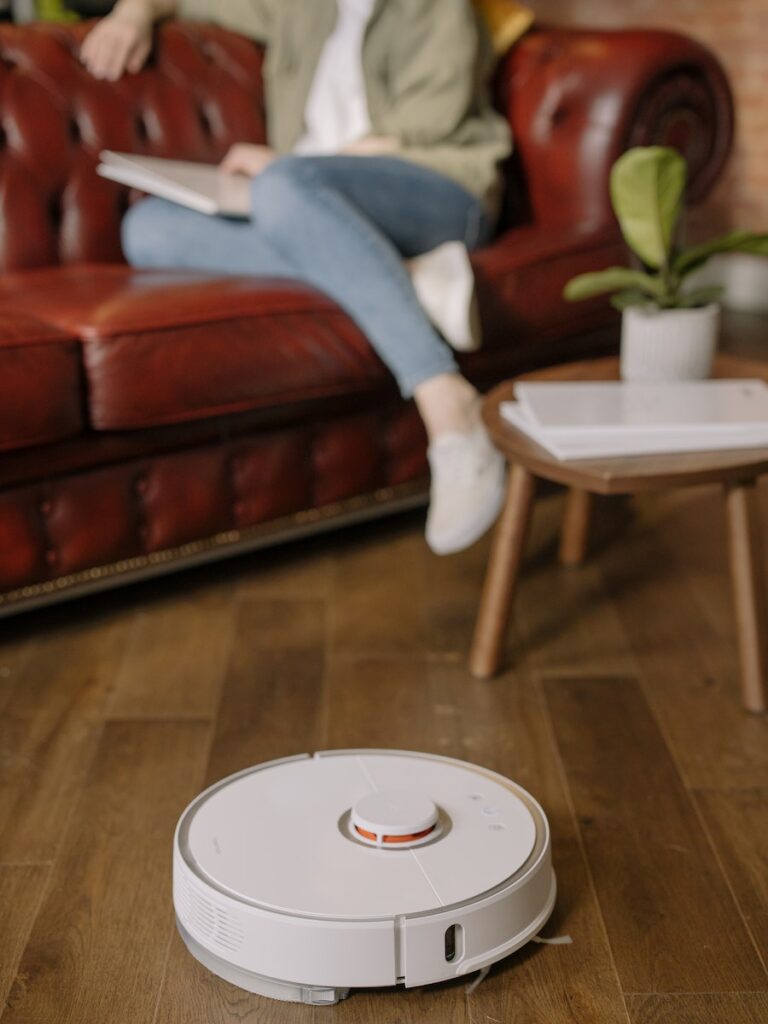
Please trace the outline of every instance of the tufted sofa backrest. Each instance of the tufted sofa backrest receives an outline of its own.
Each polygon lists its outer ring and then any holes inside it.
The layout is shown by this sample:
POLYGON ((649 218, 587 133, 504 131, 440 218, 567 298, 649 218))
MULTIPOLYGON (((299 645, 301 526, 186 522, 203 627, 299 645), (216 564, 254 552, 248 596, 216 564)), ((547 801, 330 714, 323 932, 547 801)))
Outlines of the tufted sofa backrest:
MULTIPOLYGON (((150 66, 115 83, 94 80, 78 61, 78 49, 88 27, 32 26, 0 28, 0 269, 122 260, 118 226, 131 197, 127 190, 95 175, 99 151, 107 149, 214 162, 236 141, 264 142, 265 122, 261 83, 262 49, 248 40, 212 26, 172 23, 161 28, 150 66)), ((607 184, 612 161, 630 144, 674 143, 690 160, 692 198, 703 196, 718 175, 731 145, 732 115, 729 87, 719 66, 707 50, 683 36, 659 32, 601 32, 541 29, 528 34, 502 63, 497 80, 497 103, 511 123, 517 150, 509 171, 507 224, 526 219, 542 225, 595 225, 611 221, 607 184)))
POLYGON ((129 75, 114 83, 94 80, 78 61, 78 48, 85 33, 82 27, 45 26, 3 27, 0 31, 0 267, 5 270, 64 263, 122 260, 118 226, 130 198, 126 190, 95 175, 99 152, 105 148, 169 157, 207 161, 219 160, 233 141, 264 141, 265 125, 261 85, 262 50, 247 40, 213 27, 175 24, 162 28, 151 66, 139 75, 129 75))

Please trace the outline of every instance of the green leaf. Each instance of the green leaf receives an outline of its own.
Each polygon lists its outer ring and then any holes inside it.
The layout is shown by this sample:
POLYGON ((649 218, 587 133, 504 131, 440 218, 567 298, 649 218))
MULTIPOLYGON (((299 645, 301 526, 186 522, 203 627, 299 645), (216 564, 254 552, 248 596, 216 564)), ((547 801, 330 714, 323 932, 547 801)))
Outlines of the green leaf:
POLYGON ((637 306, 644 306, 654 304, 654 300, 650 299, 646 294, 636 289, 625 289, 612 297, 610 301, 612 306, 617 310, 622 311, 627 308, 637 306))
POLYGON ((736 230, 718 238, 683 251, 674 259, 673 270, 680 275, 687 275, 699 269, 714 255, 729 252, 742 252, 768 256, 768 234, 755 234, 749 231, 741 230, 736 230))
POLYGON ((599 295, 627 289, 634 289, 653 299, 660 297, 663 292, 663 284, 656 278, 643 272, 623 267, 615 266, 602 271, 583 274, 574 278, 565 286, 563 294, 566 299, 572 301, 579 301, 599 295))
POLYGON ((725 289, 721 286, 709 286, 693 290, 678 296, 675 303, 675 307, 683 309, 688 308, 702 307, 719 300, 722 296, 725 289))
POLYGON ((667 265, 684 194, 687 174, 686 162, 678 152, 668 147, 634 147, 621 156, 614 165, 611 173, 610 186, 612 203, 626 242, 647 266, 657 269, 667 265))

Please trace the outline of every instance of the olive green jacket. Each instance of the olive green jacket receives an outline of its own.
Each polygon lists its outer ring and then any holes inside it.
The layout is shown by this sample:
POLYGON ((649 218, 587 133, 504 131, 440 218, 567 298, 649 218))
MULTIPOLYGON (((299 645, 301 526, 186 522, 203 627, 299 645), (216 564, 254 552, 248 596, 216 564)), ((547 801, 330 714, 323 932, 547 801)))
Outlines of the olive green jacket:
MULTIPOLYGON (((469 0, 376 0, 364 41, 363 68, 372 133, 397 139, 398 155, 448 175, 484 201, 493 212, 499 196, 498 166, 511 152, 511 140, 507 121, 490 107, 487 85, 493 58, 490 42, 469 0)), ((337 0, 179 0, 179 14, 186 19, 211 21, 267 44, 265 83, 269 142, 279 153, 290 153, 304 131, 304 112, 324 44, 336 26, 337 0)))

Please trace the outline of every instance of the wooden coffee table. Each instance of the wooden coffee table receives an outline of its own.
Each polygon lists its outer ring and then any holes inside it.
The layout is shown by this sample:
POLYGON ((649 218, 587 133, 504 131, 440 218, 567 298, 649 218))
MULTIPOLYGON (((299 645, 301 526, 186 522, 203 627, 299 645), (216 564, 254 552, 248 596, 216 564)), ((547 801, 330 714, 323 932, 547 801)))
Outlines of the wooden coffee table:
MULTIPOLYGON (((495 388, 484 401, 483 416, 493 440, 510 464, 507 498, 494 535, 470 656, 470 671, 479 678, 493 677, 499 666, 503 640, 510 614, 525 545, 537 477, 569 487, 561 535, 560 556, 562 563, 575 566, 585 558, 592 496, 637 493, 706 484, 719 484, 723 489, 730 546, 730 561, 741 667, 742 696, 745 709, 756 712, 766 711, 766 679, 768 675, 768 627, 756 489, 756 480, 768 471, 768 448, 571 462, 560 462, 500 416, 500 403, 514 398, 514 379, 495 388)), ((561 381, 618 379, 618 358, 607 358, 561 366, 526 375, 517 380, 561 381)), ((722 355, 716 361, 714 376, 722 378, 768 378, 768 364, 722 355)))

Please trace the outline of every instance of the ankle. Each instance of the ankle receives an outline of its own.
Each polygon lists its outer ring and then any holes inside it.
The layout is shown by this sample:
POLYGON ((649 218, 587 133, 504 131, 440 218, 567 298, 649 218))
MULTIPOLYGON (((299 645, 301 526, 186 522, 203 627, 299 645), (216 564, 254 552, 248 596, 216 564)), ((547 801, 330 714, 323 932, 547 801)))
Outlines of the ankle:
POLYGON ((475 388, 457 372, 452 374, 441 374, 426 381, 416 388, 414 398, 425 425, 429 439, 434 440, 441 435, 449 433, 470 433, 478 422, 479 395, 475 388))

